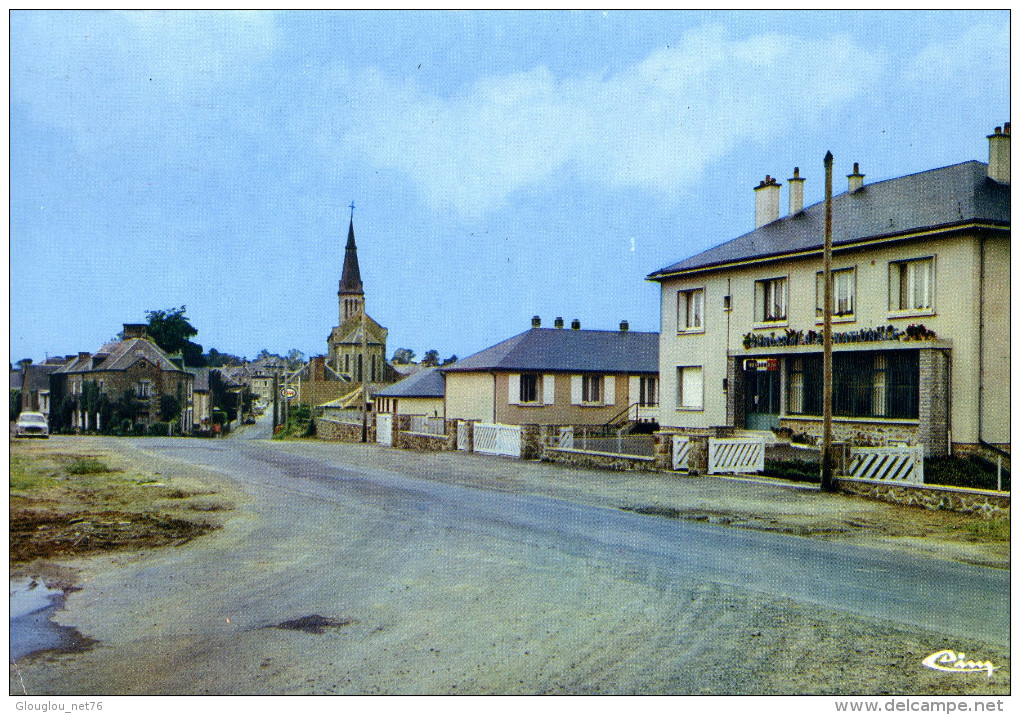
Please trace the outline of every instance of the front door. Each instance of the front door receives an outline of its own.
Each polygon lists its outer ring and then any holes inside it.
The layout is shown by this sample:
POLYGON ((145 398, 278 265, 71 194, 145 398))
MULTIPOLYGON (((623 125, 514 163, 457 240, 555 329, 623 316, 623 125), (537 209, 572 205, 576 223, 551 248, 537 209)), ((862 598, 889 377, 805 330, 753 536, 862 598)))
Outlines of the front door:
MULTIPOLYGON (((780 407, 780 374, 778 369, 745 369, 744 376, 745 410, 745 428, 753 430, 770 430, 779 427, 780 407)), ((777 368, 776 361, 770 361, 769 367, 777 368)))

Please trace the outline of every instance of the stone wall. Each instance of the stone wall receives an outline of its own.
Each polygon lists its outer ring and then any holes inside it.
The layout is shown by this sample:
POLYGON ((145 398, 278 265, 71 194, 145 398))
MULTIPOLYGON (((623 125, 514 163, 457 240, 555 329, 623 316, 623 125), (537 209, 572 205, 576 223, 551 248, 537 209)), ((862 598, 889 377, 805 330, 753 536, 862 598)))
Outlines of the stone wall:
POLYGON ((566 464, 576 467, 614 470, 619 471, 657 471, 656 458, 571 449, 562 449, 550 447, 546 447, 542 456, 543 461, 566 464))
POLYGON ((948 452, 949 400, 949 358, 947 350, 923 349, 919 351, 919 381, 920 389, 918 441, 925 446, 925 456, 945 456, 948 452))
MULTIPOLYGON (((917 424, 907 424, 855 421, 850 422, 833 419, 832 427, 834 440, 862 447, 874 447, 887 446, 890 441, 902 442, 912 445, 920 444, 917 424)), ((794 441, 811 444, 820 444, 822 439, 823 425, 821 418, 814 419, 792 418, 784 417, 779 420, 781 428, 789 429, 794 441)))
POLYGON ((980 490, 950 488, 931 485, 900 485, 852 479, 840 478, 837 483, 841 492, 909 506, 917 506, 932 510, 947 510, 978 515, 987 518, 1010 516, 1010 494, 980 490))
MULTIPOLYGON (((358 442, 362 442, 362 425, 337 421, 321 417, 315 420, 316 435, 319 439, 329 441, 358 442)), ((374 438, 369 441, 375 441, 374 438)))
POLYGON ((458 420, 445 420, 445 435, 439 435, 411 432, 409 428, 411 422, 410 415, 397 415, 394 421, 392 437, 394 448, 422 451, 455 451, 457 448, 458 420))

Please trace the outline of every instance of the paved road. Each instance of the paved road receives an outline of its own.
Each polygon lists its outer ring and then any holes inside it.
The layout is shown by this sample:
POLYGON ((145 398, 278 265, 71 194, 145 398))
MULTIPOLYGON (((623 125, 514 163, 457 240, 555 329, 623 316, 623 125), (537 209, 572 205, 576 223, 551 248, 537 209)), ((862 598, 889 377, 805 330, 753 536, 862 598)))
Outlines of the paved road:
MULTIPOLYGON (((155 439, 134 442, 157 457, 205 467, 237 479, 252 499, 223 533, 163 555, 155 555, 92 574, 86 589, 71 596, 61 620, 106 644, 58 673, 26 670, 26 680, 43 692, 928 692, 947 686, 918 665, 925 655, 945 647, 982 649, 1008 659, 1008 572, 816 540, 643 515, 529 494, 464 487, 423 478, 439 463, 422 454, 386 462, 387 468, 364 466, 367 446, 155 439), (268 627, 311 614, 353 621, 345 628, 315 636, 268 627)), ((515 468, 514 462, 465 456, 458 469, 490 471, 494 480, 515 468)), ((987 687, 984 682, 957 680, 949 688, 987 687)))

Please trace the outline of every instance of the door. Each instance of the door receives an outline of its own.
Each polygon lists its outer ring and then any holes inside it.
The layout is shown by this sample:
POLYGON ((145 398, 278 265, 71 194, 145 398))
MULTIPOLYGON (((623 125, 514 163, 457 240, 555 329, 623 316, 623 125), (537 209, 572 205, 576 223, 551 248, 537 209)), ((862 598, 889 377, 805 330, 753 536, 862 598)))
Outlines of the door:
POLYGON ((780 376, 777 359, 769 360, 745 361, 744 382, 745 406, 745 428, 753 430, 769 430, 780 427, 780 376))

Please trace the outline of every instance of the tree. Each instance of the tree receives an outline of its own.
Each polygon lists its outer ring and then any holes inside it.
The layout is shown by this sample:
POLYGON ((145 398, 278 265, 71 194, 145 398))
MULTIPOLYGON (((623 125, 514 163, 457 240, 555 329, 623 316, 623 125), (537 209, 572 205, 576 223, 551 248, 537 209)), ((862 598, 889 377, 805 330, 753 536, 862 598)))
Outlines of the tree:
POLYGON ((24 373, 27 367, 33 364, 33 360, 30 358, 23 358, 18 360, 16 364, 18 366, 18 370, 24 373))
POLYGON ((290 350, 287 354, 286 360, 288 368, 292 370, 296 370, 304 364, 305 360, 305 354, 301 351, 295 348, 290 350))
POLYGON ((415 356, 415 352, 408 348, 399 348, 395 350, 391 361, 395 364, 401 364, 403 365, 410 364, 413 360, 415 356))
POLYGON ((161 349, 170 354, 180 353, 183 357, 185 365, 191 367, 201 367, 205 364, 202 353, 202 346, 188 339, 195 336, 198 332, 185 316, 186 306, 166 310, 155 310, 147 311, 146 315, 148 322, 148 334, 161 349))
POLYGON ((458 359, 456 355, 455 354, 450 357, 444 360, 442 364, 444 366, 449 365, 455 363, 458 359))
POLYGON ((22 406, 22 391, 18 389, 10 389, 10 420, 13 421, 19 417, 22 406))
POLYGON ((240 366, 245 362, 244 358, 228 353, 221 352, 211 347, 210 350, 203 356, 206 366, 213 368, 228 366, 240 366))
POLYGON ((440 365, 440 358, 437 350, 431 349, 426 352, 420 364, 425 367, 434 367, 440 365))
POLYGON ((173 395, 162 395, 159 399, 159 409, 161 422, 172 422, 175 418, 179 416, 181 409, 181 404, 177 397, 173 395))

